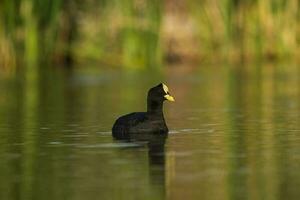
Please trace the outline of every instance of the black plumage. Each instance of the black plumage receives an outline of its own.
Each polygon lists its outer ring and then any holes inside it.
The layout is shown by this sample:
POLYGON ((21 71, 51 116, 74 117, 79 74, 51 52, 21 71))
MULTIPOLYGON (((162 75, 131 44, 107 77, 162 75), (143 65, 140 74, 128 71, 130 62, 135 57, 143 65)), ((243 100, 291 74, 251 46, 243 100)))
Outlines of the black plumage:
POLYGON ((165 122, 163 111, 163 103, 165 100, 174 101, 174 98, 169 94, 168 87, 162 83, 152 88, 148 91, 147 102, 147 112, 136 112, 125 115, 118 118, 114 124, 112 130, 112 134, 114 138, 119 139, 139 139, 143 140, 143 139, 147 140, 153 135, 164 134, 168 134, 168 128, 165 122))

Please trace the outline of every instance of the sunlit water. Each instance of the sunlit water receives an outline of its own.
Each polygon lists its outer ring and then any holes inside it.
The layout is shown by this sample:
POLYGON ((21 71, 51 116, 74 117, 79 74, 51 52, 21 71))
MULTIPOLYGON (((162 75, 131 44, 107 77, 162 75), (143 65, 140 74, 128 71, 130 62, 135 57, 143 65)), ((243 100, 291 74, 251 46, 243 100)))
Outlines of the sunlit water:
POLYGON ((208 67, 195 69, 183 68, 169 68, 162 72, 135 72, 129 73, 111 70, 76 70, 72 73, 55 70, 41 73, 39 77, 22 75, 14 77, 0 76, 0 200, 33 199, 42 200, 97 199, 203 199, 207 200, 234 199, 300 199, 300 72, 296 66, 283 65, 241 68, 227 67, 208 67), (161 81, 165 82, 176 99, 175 103, 165 103, 165 116, 170 132, 168 138, 155 145, 150 145, 144 142, 129 143, 114 141, 111 136, 111 126, 117 117, 128 112, 145 110, 146 90, 161 81))

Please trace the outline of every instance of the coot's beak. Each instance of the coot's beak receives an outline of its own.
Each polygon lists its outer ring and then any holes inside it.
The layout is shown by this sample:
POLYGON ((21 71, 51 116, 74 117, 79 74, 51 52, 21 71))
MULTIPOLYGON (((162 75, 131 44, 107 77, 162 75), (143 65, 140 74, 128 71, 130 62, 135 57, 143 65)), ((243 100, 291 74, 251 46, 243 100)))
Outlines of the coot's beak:
POLYGON ((170 96, 172 95, 166 94, 168 95, 164 95, 164 98, 169 101, 174 102, 175 101, 174 97, 170 96))

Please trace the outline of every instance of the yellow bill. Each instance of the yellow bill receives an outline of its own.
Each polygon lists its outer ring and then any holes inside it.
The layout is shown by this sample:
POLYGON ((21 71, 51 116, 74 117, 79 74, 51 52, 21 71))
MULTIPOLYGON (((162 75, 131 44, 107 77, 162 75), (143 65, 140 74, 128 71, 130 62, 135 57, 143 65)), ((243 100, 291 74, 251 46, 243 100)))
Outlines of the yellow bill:
POLYGON ((174 97, 170 96, 172 95, 166 94, 168 95, 164 95, 164 98, 169 101, 174 102, 175 101, 174 97))

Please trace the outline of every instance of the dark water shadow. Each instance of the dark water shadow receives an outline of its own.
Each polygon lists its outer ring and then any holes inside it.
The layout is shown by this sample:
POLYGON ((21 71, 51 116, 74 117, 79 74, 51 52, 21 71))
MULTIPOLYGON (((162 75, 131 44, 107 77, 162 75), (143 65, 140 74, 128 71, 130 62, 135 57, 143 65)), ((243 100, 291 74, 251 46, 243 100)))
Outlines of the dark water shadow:
MULTIPOLYGON (((128 145, 121 150, 134 150, 139 151, 137 150, 145 149, 148 154, 149 177, 149 181, 151 189, 156 195, 159 194, 159 199, 165 199, 166 195, 166 164, 165 145, 167 140, 168 134, 160 134, 158 135, 154 134, 150 134, 145 136, 131 138, 125 141, 123 140, 116 140, 116 142, 125 142, 132 145, 128 145)), ((154 198, 158 198, 157 196, 154 198)))
POLYGON ((165 167, 166 162, 165 155, 165 145, 167 137, 167 135, 163 135, 165 136, 157 136, 153 138, 149 141, 148 146, 149 167, 149 172, 151 184, 156 187, 156 186, 160 186, 163 188, 164 194, 165 196, 165 179, 166 179, 165 175, 165 171, 166 165, 165 167))

